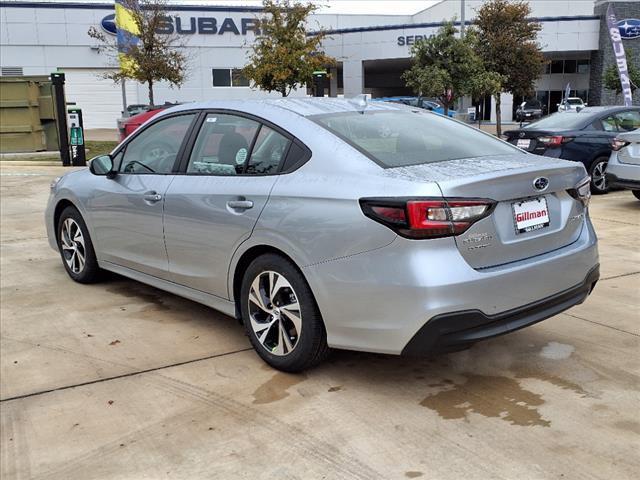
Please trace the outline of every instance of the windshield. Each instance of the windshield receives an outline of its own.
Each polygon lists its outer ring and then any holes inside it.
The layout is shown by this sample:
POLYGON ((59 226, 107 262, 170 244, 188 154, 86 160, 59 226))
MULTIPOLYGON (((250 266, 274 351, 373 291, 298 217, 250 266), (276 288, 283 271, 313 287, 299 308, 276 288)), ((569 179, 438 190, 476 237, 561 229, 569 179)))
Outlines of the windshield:
POLYGON ((565 112, 563 113, 556 113, 537 121, 523 127, 521 128, 526 129, 537 130, 539 129, 544 130, 548 129, 563 130, 580 129, 585 124, 586 116, 579 113, 573 113, 565 112))
POLYGON ((572 105, 580 105, 583 103, 581 99, 571 99, 571 98, 567 100, 567 104, 568 103, 572 105))
POLYGON ((388 111, 384 112, 346 112, 309 117, 359 150, 380 165, 386 168, 416 165, 457 159, 496 155, 518 154, 522 151, 489 135, 443 116, 421 111, 388 111))

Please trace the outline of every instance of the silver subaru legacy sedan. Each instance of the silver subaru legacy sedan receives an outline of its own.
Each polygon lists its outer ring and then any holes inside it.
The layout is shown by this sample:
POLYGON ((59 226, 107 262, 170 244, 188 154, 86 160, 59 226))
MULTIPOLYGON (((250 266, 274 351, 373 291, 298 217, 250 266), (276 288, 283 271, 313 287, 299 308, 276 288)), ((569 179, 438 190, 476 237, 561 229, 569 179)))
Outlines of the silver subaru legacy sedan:
POLYGON ((65 270, 78 283, 96 282, 104 269, 199 302, 240 319, 259 357, 277 369, 297 372, 316 365, 334 348, 407 355, 463 349, 478 341, 526 327, 585 301, 599 277, 597 241, 587 210, 590 197, 589 179, 582 164, 532 155, 494 137, 446 117, 403 105, 327 98, 213 102, 181 105, 154 117, 108 155, 92 159, 90 168, 69 173, 53 182, 45 219, 51 247, 59 250, 65 270))

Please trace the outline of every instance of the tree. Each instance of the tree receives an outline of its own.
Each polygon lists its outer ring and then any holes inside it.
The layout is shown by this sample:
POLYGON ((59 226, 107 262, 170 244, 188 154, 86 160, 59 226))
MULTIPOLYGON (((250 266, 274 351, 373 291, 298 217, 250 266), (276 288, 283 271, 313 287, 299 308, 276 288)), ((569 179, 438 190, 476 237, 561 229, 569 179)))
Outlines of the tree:
MULTIPOLYGON (((521 0, 512 2, 508 0, 490 0, 482 5, 477 11, 474 28, 477 36, 477 50, 483 61, 487 70, 500 74, 503 78, 502 91, 511 93, 515 96, 528 96, 533 93, 535 82, 539 75, 545 60, 537 41, 537 34, 541 29, 541 24, 527 19, 531 12, 528 2, 521 0)), ((501 108, 500 91, 494 94, 496 102, 497 136, 501 136, 501 108)))
MULTIPOLYGON (((621 83, 617 65, 613 64, 606 68, 603 77, 603 84, 606 89, 614 91, 618 96, 622 91, 622 85, 621 83)), ((632 93, 637 89, 640 84, 640 70, 637 65, 632 62, 627 62, 628 73, 629 75, 632 93)), ((627 58, 634 58, 632 52, 628 49, 627 58)))
POLYGON ((456 37, 457 30, 451 22, 446 22, 434 36, 420 40, 414 44, 411 50, 412 64, 411 68, 403 73, 402 77, 408 86, 412 88, 418 95, 428 97, 436 97, 442 103, 446 116, 451 107, 458 98, 471 93, 472 80, 484 71, 481 60, 474 51, 472 40, 466 37, 461 39, 456 37))
POLYGON ((248 58, 248 63, 243 70, 244 75, 255 85, 268 92, 277 91, 285 98, 297 85, 304 85, 312 81, 314 72, 336 63, 335 59, 325 54, 321 49, 321 43, 326 35, 323 29, 319 29, 313 36, 307 36, 305 25, 310 14, 318 9, 316 5, 295 0, 263 0, 265 17, 260 20, 260 34, 256 36, 248 58))
POLYGON ((504 80, 503 76, 495 72, 487 71, 483 69, 483 70, 476 73, 470 80, 469 94, 476 100, 480 101, 480 111, 478 116, 477 114, 478 127, 480 127, 481 122, 484 112, 484 100, 486 96, 492 96, 499 95, 502 89, 502 85, 504 80))
MULTIPOLYGON (((167 0, 123 0, 119 2, 129 11, 138 31, 136 36, 139 40, 130 44, 126 50, 127 62, 117 71, 107 73, 102 76, 118 82, 128 79, 148 84, 149 104, 154 105, 153 87, 155 82, 166 81, 172 87, 179 87, 184 83, 187 65, 187 57, 181 50, 183 46, 176 33, 166 33, 167 13, 167 0)), ((87 34, 99 42, 99 51, 105 51, 111 53, 114 57, 118 55, 118 45, 92 26, 87 34)))

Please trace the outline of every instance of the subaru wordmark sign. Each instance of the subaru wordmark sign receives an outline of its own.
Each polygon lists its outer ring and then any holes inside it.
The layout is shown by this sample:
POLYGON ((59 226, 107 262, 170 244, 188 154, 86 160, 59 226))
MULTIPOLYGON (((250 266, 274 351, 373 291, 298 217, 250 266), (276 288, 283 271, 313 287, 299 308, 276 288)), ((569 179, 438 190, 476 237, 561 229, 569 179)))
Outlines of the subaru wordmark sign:
MULTIPOLYGON (((214 17, 191 17, 187 18, 179 16, 165 16, 157 29, 157 33, 164 34, 171 34, 175 33, 183 35, 202 34, 214 34, 221 35, 227 33, 246 36, 250 31, 260 35, 259 20, 255 18, 241 18, 238 24, 233 18, 228 17, 220 20, 214 17)), ((115 21, 115 14, 111 14, 104 17, 100 23, 104 31, 112 35, 116 35, 117 31, 115 21)))

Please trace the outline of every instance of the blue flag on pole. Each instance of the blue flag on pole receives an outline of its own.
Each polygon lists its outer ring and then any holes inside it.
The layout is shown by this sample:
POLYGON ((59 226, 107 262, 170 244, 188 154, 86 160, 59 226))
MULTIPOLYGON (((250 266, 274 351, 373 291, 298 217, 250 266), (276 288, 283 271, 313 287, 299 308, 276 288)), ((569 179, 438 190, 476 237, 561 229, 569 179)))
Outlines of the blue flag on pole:
POLYGON ((624 100, 624 106, 628 107, 632 106, 632 97, 631 86, 624 47, 622 43, 620 31, 614 10, 611 4, 609 4, 607 10, 607 25, 612 44, 621 83, 624 100))

